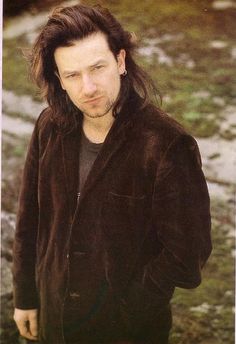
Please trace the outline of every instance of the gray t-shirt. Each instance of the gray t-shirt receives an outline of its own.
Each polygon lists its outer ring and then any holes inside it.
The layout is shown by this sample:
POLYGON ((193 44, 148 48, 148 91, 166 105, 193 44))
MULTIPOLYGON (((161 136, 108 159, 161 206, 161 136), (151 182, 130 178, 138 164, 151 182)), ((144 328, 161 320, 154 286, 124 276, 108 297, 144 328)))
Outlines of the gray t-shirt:
POLYGON ((103 143, 94 143, 92 142, 87 138, 82 129, 79 159, 79 192, 80 194, 82 190, 89 173, 96 158, 99 152, 102 147, 103 143))

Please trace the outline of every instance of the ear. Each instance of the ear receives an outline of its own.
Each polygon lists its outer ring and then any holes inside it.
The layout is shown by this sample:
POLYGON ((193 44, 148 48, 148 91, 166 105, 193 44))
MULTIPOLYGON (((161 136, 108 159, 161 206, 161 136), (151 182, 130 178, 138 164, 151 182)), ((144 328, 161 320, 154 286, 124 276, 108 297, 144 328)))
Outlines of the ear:
POLYGON ((125 63, 126 51, 123 49, 122 48, 117 56, 117 60, 119 73, 121 76, 125 71, 126 67, 125 63))
POLYGON ((56 71, 54 72, 57 77, 58 78, 60 83, 63 90, 65 90, 65 88, 62 80, 58 72, 56 71))

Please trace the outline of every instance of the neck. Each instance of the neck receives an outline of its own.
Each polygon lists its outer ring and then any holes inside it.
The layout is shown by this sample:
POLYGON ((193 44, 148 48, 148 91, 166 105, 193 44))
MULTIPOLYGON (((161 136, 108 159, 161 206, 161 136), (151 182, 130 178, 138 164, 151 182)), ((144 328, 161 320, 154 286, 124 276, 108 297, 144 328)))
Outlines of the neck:
POLYGON ((113 115, 110 112, 104 116, 96 118, 92 118, 85 115, 83 117, 83 130, 87 138, 92 142, 96 143, 100 143, 104 142, 105 139, 115 119, 113 115))

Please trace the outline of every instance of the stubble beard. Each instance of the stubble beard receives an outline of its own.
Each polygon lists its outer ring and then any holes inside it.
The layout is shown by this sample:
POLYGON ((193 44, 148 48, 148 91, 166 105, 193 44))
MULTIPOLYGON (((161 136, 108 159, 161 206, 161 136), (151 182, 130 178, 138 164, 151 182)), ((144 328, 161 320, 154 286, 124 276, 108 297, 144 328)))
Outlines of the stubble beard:
POLYGON ((98 118, 102 117, 106 115, 114 108, 115 100, 108 100, 103 111, 95 113, 90 113, 85 110, 81 109, 81 110, 85 116, 89 117, 90 118, 98 118))

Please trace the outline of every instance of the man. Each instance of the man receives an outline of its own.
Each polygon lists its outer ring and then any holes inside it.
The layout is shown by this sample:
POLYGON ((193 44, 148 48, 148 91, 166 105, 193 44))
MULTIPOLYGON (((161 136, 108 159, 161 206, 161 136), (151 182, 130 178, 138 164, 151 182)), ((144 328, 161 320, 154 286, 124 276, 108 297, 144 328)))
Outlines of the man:
POLYGON ((79 5, 55 10, 42 30, 32 50, 31 61, 32 74, 49 105, 38 118, 32 137, 26 160, 20 196, 14 251, 14 277, 15 319, 21 335, 31 340, 49 344, 76 343, 145 343, 166 344, 171 326, 170 300, 176 287, 189 288, 197 287, 201 280, 200 270, 211 252, 209 201, 208 193, 201 167, 200 157, 196 142, 172 119, 151 104, 147 92, 153 85, 133 59, 132 54, 134 46, 132 37, 105 8, 79 5))

